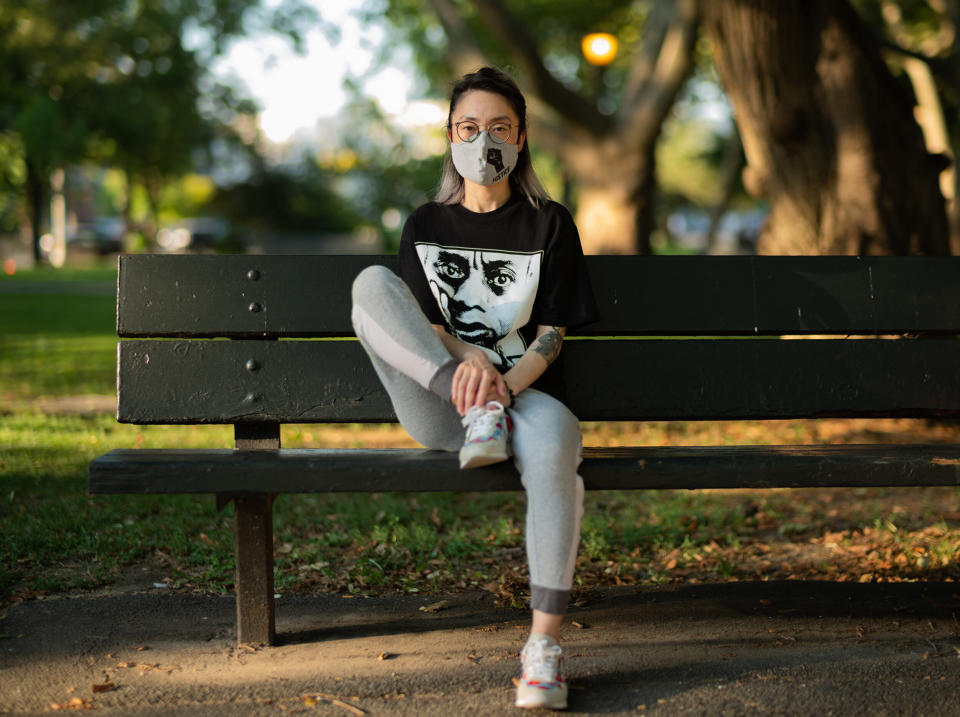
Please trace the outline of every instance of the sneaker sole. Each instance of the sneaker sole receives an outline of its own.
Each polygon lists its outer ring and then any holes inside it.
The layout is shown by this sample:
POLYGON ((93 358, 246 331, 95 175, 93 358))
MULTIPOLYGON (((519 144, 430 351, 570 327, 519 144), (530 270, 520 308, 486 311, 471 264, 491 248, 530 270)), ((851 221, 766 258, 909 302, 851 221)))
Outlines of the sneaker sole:
POLYGON ((506 454, 498 455, 483 454, 479 453, 465 457, 461 456, 460 461, 460 469, 466 469, 475 468, 493 464, 505 461, 510 457, 506 454))
POLYGON ((515 703, 515 707, 526 709, 536 709, 543 708, 557 710, 562 710, 567 709, 568 705, 565 695, 562 699, 556 699, 551 703, 550 699, 536 700, 531 700, 527 702, 523 702, 518 699, 515 703))

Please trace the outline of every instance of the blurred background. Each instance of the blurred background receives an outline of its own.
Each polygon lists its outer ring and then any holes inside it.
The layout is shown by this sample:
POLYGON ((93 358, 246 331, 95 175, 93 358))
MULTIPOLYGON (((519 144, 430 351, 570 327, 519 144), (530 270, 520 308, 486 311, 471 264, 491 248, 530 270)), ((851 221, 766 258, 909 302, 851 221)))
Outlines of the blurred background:
POLYGON ((958 0, 827 0, 775 2, 757 0, 356 0, 5 0, 0 11, 0 260, 7 275, 37 265, 90 265, 118 252, 362 253, 394 251, 405 216, 433 194, 446 144, 444 125, 451 82, 485 63, 504 67, 516 77, 528 98, 535 167, 552 195, 572 209, 589 253, 838 253, 949 254, 960 246, 953 160, 959 135, 960 58, 957 52, 958 0))

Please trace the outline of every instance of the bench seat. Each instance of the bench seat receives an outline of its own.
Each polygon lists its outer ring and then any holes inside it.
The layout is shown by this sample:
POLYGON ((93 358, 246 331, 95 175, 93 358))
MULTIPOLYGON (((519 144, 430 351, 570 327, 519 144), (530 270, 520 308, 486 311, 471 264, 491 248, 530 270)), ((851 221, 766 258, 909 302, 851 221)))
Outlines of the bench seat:
MULTIPOLYGON (((521 490, 519 478, 511 462, 462 472, 454 454, 417 449, 282 449, 275 451, 117 449, 98 458, 91 464, 90 485, 91 493, 202 494, 447 491, 498 491, 521 490)), ((581 472, 588 490, 659 489, 960 485, 960 446, 926 445, 806 445, 586 448, 581 472)))

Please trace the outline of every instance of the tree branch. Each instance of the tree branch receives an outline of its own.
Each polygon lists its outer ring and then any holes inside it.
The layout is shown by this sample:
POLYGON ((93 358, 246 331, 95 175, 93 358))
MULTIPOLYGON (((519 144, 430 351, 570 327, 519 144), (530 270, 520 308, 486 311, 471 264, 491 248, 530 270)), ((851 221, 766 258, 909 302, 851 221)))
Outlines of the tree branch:
POLYGON ((652 74, 668 28, 675 13, 674 3, 670 2, 662 2, 658 1, 654 5, 644 24, 642 48, 635 59, 626 81, 623 98, 621 105, 621 112, 628 112, 633 108, 652 74))
POLYGON ((464 20, 453 0, 429 0, 430 5, 441 24, 448 39, 448 52, 451 62, 454 66, 456 75, 461 76, 482 66, 489 62, 475 40, 470 27, 464 20))
POLYGON ((952 87, 960 88, 960 74, 954 64, 945 58, 933 57, 907 48, 890 39, 877 36, 875 40, 881 49, 888 50, 904 56, 921 61, 928 65, 932 73, 952 87))
MULTIPOLYGON (((658 0, 658 4, 666 4, 672 8, 672 17, 663 35, 652 71, 641 88, 636 89, 630 104, 624 106, 619 114, 620 126, 629 130, 633 128, 646 128, 656 134, 693 66, 693 54, 698 35, 699 16, 697 0, 658 0)), ((652 137, 640 138, 640 142, 649 142, 656 138, 652 137)))
MULTIPOLYGON (((913 50, 902 44, 905 40, 904 28, 896 5, 891 13, 886 12, 886 5, 893 5, 886 2, 884 9, 884 19, 893 39, 871 30, 871 34, 879 47, 912 59, 925 63, 933 74, 952 87, 960 87, 960 66, 952 56, 940 57, 913 50)), ((952 27, 947 33, 953 36, 956 31, 954 24, 953 11, 960 11, 960 4, 955 0, 951 0, 949 5, 928 1, 928 5, 935 11, 940 13, 943 20, 952 27), (943 5, 939 9, 936 5, 943 5)), ((952 42, 956 43, 956 39, 952 36, 952 42)))
POLYGON ((533 86, 536 94, 566 120, 578 125, 594 135, 601 136, 609 132, 613 125, 611 118, 599 112, 593 104, 558 81, 545 67, 537 49, 535 40, 527 31, 523 23, 509 11, 501 0, 474 0, 479 15, 497 38, 513 56, 533 86))

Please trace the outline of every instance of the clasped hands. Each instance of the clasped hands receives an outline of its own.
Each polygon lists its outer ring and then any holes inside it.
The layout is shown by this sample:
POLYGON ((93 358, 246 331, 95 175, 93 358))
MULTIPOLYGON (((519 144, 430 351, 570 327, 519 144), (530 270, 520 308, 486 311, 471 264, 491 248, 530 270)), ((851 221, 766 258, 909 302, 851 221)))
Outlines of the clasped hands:
POLYGON ((463 417, 471 407, 485 404, 490 401, 497 401, 507 407, 512 403, 505 379, 483 353, 474 353, 459 364, 453 378, 451 388, 451 400, 459 414, 463 417))

